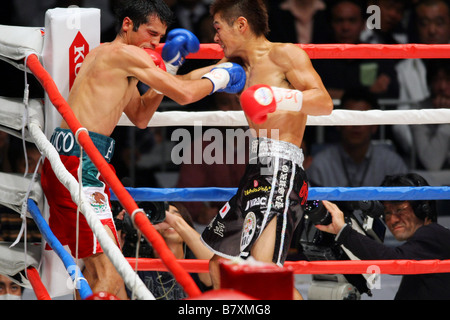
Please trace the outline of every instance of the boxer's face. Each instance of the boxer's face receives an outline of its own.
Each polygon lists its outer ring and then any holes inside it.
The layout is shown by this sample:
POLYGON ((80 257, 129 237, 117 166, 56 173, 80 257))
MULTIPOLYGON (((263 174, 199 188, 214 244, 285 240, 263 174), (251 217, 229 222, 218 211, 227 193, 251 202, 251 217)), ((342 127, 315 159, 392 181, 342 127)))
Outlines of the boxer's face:
POLYGON ((159 44, 162 38, 166 35, 167 26, 155 15, 151 15, 153 16, 149 16, 147 23, 140 25, 137 30, 134 30, 134 25, 131 19, 125 17, 123 24, 123 29, 126 35, 128 44, 137 46, 142 48, 146 48, 155 49, 159 44))
POLYGON ((219 44, 223 51, 225 57, 229 58, 233 56, 236 49, 239 44, 239 34, 236 28, 236 24, 230 25, 218 14, 214 15, 214 20, 213 25, 216 32, 214 37, 214 41, 219 44))

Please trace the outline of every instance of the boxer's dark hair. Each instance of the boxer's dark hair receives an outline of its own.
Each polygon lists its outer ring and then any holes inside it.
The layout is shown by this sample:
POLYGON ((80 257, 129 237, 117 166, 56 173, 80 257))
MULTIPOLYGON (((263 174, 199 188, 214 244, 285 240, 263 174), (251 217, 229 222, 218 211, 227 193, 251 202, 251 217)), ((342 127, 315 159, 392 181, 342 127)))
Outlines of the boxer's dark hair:
POLYGON ((156 15, 165 26, 170 26, 174 20, 174 14, 168 6, 165 1, 161 0, 115 0, 113 6, 114 13, 116 18, 117 30, 119 30, 125 18, 128 17, 133 21, 133 31, 137 31, 140 25, 148 22, 149 16, 156 15))
POLYGON ((236 19, 242 16, 246 18, 251 29, 257 36, 266 35, 269 33, 268 12, 267 8, 263 0, 216 0, 211 5, 210 12, 213 17, 216 13, 230 25, 232 25, 236 19))

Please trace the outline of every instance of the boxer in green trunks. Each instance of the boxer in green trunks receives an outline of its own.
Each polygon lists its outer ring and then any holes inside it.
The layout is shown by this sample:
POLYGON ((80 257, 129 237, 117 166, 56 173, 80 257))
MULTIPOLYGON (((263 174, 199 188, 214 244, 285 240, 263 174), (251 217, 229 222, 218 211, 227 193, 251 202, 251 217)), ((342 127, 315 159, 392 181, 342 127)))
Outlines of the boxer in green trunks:
MULTIPOLYGON (((165 95, 181 105, 192 103, 214 92, 219 91, 236 93, 242 90, 245 82, 245 73, 240 65, 227 63, 227 67, 211 66, 196 70, 182 76, 169 74, 166 70, 164 61, 154 50, 159 44, 173 18, 173 14, 163 0, 135 0, 120 2, 117 12, 120 23, 120 29, 116 37, 112 42, 104 43, 90 51, 86 56, 71 89, 67 101, 81 125, 89 131, 90 135, 97 134, 105 137, 102 141, 111 135, 122 115, 124 113, 133 124, 142 129, 147 127, 150 120, 165 95), (151 88, 140 96, 137 86, 139 81, 151 88)), ((122 299, 127 299, 124 282, 112 264, 104 253, 96 251, 82 258, 86 269, 83 273, 94 293, 105 291, 122 299)), ((178 30, 164 46, 170 54, 177 54, 178 59, 170 59, 171 63, 181 64, 195 46, 191 43, 199 40, 188 31, 182 32, 178 30)), ((45 195, 52 199, 61 196, 67 196, 60 186, 47 183, 53 181, 53 173, 46 158, 42 175, 45 195)), ((107 188, 99 187, 104 191, 94 195, 98 210, 106 210, 102 205, 108 202, 107 188)), ((66 215, 68 210, 74 211, 73 205, 63 211, 50 207, 52 222, 66 215)), ((65 161, 66 166, 73 170, 78 160, 77 156, 61 154, 61 158, 65 161)), ((114 226, 105 225, 105 229, 116 242, 114 226)), ((64 119, 55 134, 62 134, 60 130, 70 129, 64 119)), ((105 158, 111 155, 107 149, 105 158)), ((54 141, 58 144, 58 135, 54 141)))

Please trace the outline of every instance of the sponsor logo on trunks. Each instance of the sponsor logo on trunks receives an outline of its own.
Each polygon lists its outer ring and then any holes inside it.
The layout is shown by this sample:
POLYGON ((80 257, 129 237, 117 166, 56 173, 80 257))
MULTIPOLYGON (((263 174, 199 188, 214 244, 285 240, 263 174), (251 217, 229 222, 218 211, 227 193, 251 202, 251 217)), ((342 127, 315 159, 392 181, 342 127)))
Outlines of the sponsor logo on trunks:
POLYGON ((66 153, 70 152, 73 148, 75 144, 75 139, 71 131, 59 131, 55 136, 53 141, 52 142, 53 145, 58 152, 64 151, 62 152, 66 153))
POLYGON ((258 205, 261 206, 266 206, 267 204, 267 198, 265 197, 260 197, 252 199, 251 199, 247 201, 245 210, 247 210, 253 207, 258 205))
POLYGON ((207 227, 208 231, 212 229, 215 234, 223 238, 224 236, 225 229, 225 225, 223 223, 216 221, 218 216, 216 215, 210 222, 207 227))
POLYGON ((246 216, 244 221, 242 233, 241 238, 240 250, 243 251, 250 243, 255 233, 256 229, 256 216, 253 212, 249 212, 246 216))
POLYGON ((267 192, 271 190, 271 186, 260 186, 258 187, 246 190, 244 190, 244 195, 247 196, 254 193, 261 192, 267 192))
POLYGON ((105 154, 104 158, 109 161, 111 160, 111 156, 113 152, 114 148, 115 141, 113 139, 110 143, 110 147, 109 145, 106 155, 105 154))
POLYGON ((223 223, 217 222, 217 223, 214 229, 213 230, 214 233, 223 238, 224 237, 225 225, 223 223))
POLYGON ((286 164, 281 167, 281 172, 278 180, 277 193, 275 196, 274 206, 276 209, 280 209, 284 208, 285 202, 285 195, 287 191, 288 187, 287 186, 287 178, 289 170, 289 168, 286 164))
POLYGON ((299 197, 303 200, 301 200, 301 205, 304 205, 306 203, 308 196, 308 186, 306 182, 304 181, 300 191, 299 193, 299 197))
POLYGON ((228 202, 219 210, 221 211, 219 211, 221 218, 222 216, 222 220, 223 219, 230 209, 230 206, 228 202))

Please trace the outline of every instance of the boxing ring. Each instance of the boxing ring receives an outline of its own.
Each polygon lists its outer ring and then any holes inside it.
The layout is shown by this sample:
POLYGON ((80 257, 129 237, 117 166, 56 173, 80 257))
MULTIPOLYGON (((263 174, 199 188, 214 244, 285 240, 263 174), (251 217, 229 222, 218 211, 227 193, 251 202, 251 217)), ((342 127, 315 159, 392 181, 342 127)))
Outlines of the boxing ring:
MULTIPOLYGON (((87 8, 69 9, 56 8, 47 11, 45 29, 8 26, 0 26, 0 58, 24 71, 26 85, 23 99, 0 98, 0 110, 4 116, 0 121, 0 129, 35 143, 44 157, 48 158, 58 178, 71 194, 106 254, 124 280, 125 284, 139 300, 154 300, 153 295, 136 274, 137 270, 170 271, 191 299, 202 299, 202 294, 188 272, 208 272, 208 261, 198 260, 177 260, 135 201, 228 201, 234 193, 236 188, 138 188, 125 188, 95 147, 86 130, 78 121, 65 100, 85 54, 99 44, 99 10, 87 8), (112 192, 111 200, 118 200, 132 219, 136 227, 159 254, 161 259, 126 258, 108 235, 85 198, 76 179, 66 171, 49 139, 53 129, 59 124, 61 117, 65 119, 80 146, 88 155, 106 181, 112 192), (34 75, 40 82, 46 93, 44 101, 28 99, 27 73, 34 75)), ((35 174, 31 177, 17 177, 2 173, 8 180, 1 180, 0 202, 13 208, 25 220, 26 216, 34 218, 44 239, 52 248, 50 252, 26 243, 0 244, 0 272, 10 276, 21 273, 22 285, 33 289, 38 299, 45 300, 77 289, 82 299, 88 299, 93 292, 84 278, 75 258, 70 255, 52 233, 47 223, 48 210, 44 195, 35 174)), ((285 268, 294 274, 367 274, 370 267, 376 265, 380 274, 408 274, 450 272, 450 261, 444 260, 385 260, 368 261, 351 260, 343 261, 286 262, 285 268)), ((420 110, 384 111, 380 110, 362 111, 335 110, 330 116, 308 117, 307 126, 318 126, 392 124, 433 124, 450 122, 450 109, 428 109, 420 110)), ((388 59, 413 58, 449 58, 450 45, 412 45, 301 45, 312 59, 329 58, 384 58, 388 59)), ((354 188, 310 188, 309 198, 320 200, 399 200, 422 199, 450 199, 450 187, 354 188)), ((248 126, 242 111, 209 112, 167 111, 155 113, 148 126, 193 126, 200 121, 209 126, 248 126)), ((187 57, 193 59, 217 59, 223 57, 219 46, 214 44, 201 44, 199 52, 187 57)), ((124 114, 117 125, 126 126, 132 125, 124 114)))

